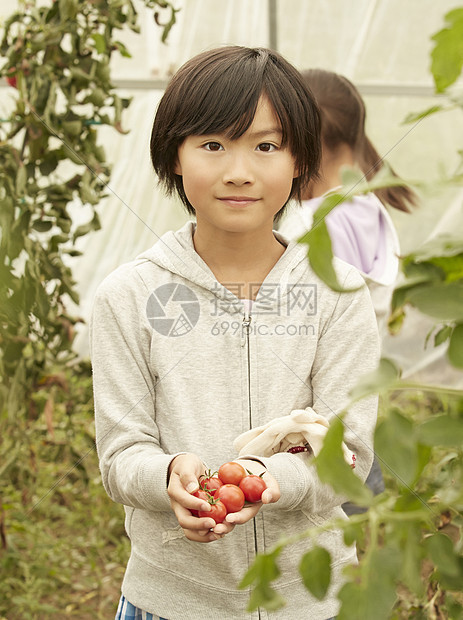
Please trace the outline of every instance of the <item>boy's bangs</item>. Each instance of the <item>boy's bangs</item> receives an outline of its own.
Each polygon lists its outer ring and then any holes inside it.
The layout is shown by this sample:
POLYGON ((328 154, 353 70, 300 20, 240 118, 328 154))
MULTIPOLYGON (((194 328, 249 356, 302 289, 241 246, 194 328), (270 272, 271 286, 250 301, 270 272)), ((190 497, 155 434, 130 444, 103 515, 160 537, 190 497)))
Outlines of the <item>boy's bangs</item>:
POLYGON ((189 105, 188 101, 184 101, 186 117, 184 136, 190 135, 223 134, 235 140, 245 133, 253 121, 260 96, 260 88, 243 88, 243 84, 233 84, 228 80, 224 79, 215 81, 201 99, 192 97, 194 105, 189 105))
POLYGON ((291 125, 287 112, 281 102, 276 97, 274 92, 269 92, 265 85, 247 91, 231 88, 228 82, 228 89, 222 88, 220 84, 215 84, 207 96, 196 109, 190 108, 191 119, 184 137, 191 135, 223 134, 228 138, 234 140, 242 136, 249 128, 253 122, 259 101, 262 96, 267 97, 274 110, 282 128, 282 146, 287 143, 288 136, 291 132, 291 125))

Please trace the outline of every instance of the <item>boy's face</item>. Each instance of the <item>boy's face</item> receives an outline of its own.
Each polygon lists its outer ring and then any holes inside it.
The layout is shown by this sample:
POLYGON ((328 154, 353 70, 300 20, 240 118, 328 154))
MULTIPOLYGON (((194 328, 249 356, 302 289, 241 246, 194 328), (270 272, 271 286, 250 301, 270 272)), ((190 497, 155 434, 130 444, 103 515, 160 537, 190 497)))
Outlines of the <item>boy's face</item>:
POLYGON ((265 228, 271 230, 274 217, 287 201, 291 191, 293 179, 297 174, 294 158, 288 148, 281 148, 281 129, 279 120, 266 97, 261 97, 252 124, 240 138, 232 140, 223 134, 216 134, 187 137, 179 148, 175 173, 183 176, 183 187, 189 201, 195 210, 198 226, 209 228, 211 233, 220 231, 235 233, 255 232, 265 228))

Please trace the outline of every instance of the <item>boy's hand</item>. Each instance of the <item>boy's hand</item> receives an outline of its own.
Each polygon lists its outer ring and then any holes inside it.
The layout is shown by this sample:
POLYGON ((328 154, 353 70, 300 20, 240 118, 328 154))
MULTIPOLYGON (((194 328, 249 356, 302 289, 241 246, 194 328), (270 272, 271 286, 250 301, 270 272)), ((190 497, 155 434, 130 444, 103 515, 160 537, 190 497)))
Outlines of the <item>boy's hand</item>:
POLYGON ((262 501, 254 504, 246 503, 241 511, 227 514, 224 523, 233 524, 243 524, 255 517, 259 511, 262 505, 277 502, 280 497, 280 490, 277 481, 269 474, 261 463, 257 461, 241 459, 236 460, 248 471, 256 475, 261 475, 263 471, 262 479, 266 482, 267 487, 262 494, 262 501))
POLYGON ((206 469, 200 458, 193 454, 181 454, 173 459, 169 467, 169 480, 167 489, 170 499, 172 508, 180 525, 183 529, 186 537, 190 540, 198 542, 213 542, 233 530, 234 526, 231 522, 218 524, 211 518, 205 517, 199 518, 192 515, 190 510, 210 510, 210 504, 190 494, 199 489, 199 477, 204 474, 206 469))

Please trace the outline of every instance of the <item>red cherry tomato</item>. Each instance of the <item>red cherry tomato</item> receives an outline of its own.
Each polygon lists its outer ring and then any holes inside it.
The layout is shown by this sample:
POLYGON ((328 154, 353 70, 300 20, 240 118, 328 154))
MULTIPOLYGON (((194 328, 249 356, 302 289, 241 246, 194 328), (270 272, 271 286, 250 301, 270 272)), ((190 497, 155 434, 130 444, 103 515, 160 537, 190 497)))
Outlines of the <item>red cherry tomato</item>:
POLYGON ((201 517, 211 517, 216 523, 222 523, 227 515, 227 511, 225 506, 222 501, 219 500, 211 504, 211 511, 198 511, 198 515, 201 519, 201 517))
POLYGON ((208 476, 205 476, 201 476, 199 482, 200 488, 205 490, 215 497, 217 491, 224 483, 217 477, 212 475, 208 476))
POLYGON ((263 492, 267 487, 265 482, 260 476, 254 475, 249 475, 242 479, 238 487, 243 491, 246 501, 253 503, 261 502, 261 497, 263 492))
POLYGON ((243 507, 245 502, 245 498, 244 493, 238 486, 231 484, 225 484, 217 490, 216 497, 222 501, 226 508, 228 513, 236 512, 240 511, 243 507))
MULTIPOLYGON (((207 502, 209 502, 210 498, 210 494, 209 494, 204 490, 200 488, 201 489, 199 489, 192 493, 192 495, 207 502)), ((192 515, 198 517, 198 511, 193 509, 189 509, 192 514, 192 515)))
POLYGON ((246 471, 243 466, 238 463, 234 462, 228 462, 219 467, 218 475, 223 484, 233 484, 239 486, 240 481, 246 476, 246 471))

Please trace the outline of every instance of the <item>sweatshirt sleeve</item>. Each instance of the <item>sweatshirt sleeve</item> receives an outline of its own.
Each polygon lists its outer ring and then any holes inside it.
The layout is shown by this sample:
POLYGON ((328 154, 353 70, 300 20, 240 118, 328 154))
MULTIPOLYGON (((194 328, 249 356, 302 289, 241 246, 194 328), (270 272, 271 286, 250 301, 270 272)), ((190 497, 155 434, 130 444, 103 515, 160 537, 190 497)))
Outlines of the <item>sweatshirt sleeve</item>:
MULTIPOLYGON (((330 317, 319 338, 316 355, 311 372, 314 411, 330 420, 342 412, 349 400, 349 393, 362 375, 376 369, 379 357, 379 340, 377 326, 370 296, 362 278, 355 269, 351 269, 344 283, 345 288, 362 287, 353 293, 340 293, 330 317)), ((280 484, 281 499, 267 508, 274 510, 281 509, 289 510, 298 509, 314 514, 326 513, 329 509, 341 504, 346 498, 336 495, 330 486, 320 482, 314 465, 302 455, 279 453, 269 457, 259 459, 280 484)), ((344 442, 356 456, 355 474, 365 482, 373 461, 373 437, 377 414, 377 397, 372 395, 352 405, 344 419, 344 442)))
POLYGON ((108 277, 99 288, 95 298, 90 328, 90 342, 93 372, 96 433, 96 444, 103 484, 109 496, 116 502, 129 506, 154 510, 168 510, 170 506, 166 483, 169 464, 175 455, 168 455, 163 452, 155 419, 155 386, 158 378, 152 375, 149 366, 150 334, 142 319, 143 313, 140 286, 132 286, 126 282, 140 277, 133 270, 122 279, 119 271, 108 277))

